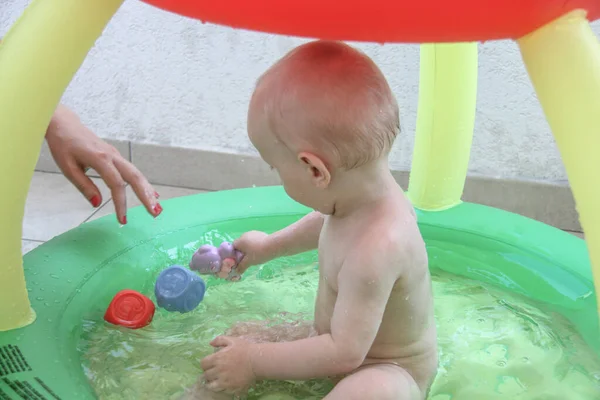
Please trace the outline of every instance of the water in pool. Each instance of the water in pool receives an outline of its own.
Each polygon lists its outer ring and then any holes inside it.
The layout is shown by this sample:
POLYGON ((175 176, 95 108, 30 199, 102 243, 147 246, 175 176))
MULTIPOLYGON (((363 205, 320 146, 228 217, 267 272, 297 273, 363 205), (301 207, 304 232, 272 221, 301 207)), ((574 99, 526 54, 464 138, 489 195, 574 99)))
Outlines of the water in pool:
MULTIPOLYGON (((521 298, 474 281, 452 275, 433 269, 432 275, 440 349, 440 363, 439 372, 428 400, 600 400, 600 362, 565 319, 521 298)), ((171 313, 158 309, 151 326, 140 330, 129 330, 111 326, 102 321, 104 308, 93 309, 83 324, 83 332, 79 345, 84 369, 99 399, 178 399, 186 387, 193 385, 201 373, 199 360, 213 351, 207 343, 237 321, 263 319, 286 321, 311 318, 318 278, 315 252, 271 262, 248 270, 243 281, 234 284, 207 278, 208 289, 204 300, 197 309, 187 314, 171 313)), ((271 382, 260 384, 249 393, 248 400, 258 399, 270 393, 269 399, 321 399, 332 386, 326 381, 315 380, 308 382, 271 382)), ((175 263, 186 265, 199 241, 177 249, 157 249, 144 293, 154 300, 153 287, 155 279, 162 268, 175 263)), ((231 239, 213 231, 201 243, 208 243, 231 239)))

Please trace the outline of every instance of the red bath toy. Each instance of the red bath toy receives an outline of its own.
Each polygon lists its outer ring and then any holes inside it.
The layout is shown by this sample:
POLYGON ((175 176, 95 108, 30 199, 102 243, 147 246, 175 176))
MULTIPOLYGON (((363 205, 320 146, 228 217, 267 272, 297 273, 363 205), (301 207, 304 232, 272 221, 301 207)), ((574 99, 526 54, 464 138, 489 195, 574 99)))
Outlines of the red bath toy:
POLYGON ((133 290, 122 290, 115 295, 108 307, 104 317, 105 321, 115 325, 118 325, 133 329, 141 328, 146 326, 152 321, 155 311, 155 306, 149 298, 138 292, 133 290))

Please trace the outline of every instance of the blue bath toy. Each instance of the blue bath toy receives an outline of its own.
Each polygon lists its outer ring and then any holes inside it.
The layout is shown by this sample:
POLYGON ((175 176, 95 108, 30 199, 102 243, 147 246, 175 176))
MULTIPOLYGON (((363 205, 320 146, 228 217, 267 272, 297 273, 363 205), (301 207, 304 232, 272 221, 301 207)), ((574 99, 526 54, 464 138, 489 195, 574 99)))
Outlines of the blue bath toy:
POLYGON ((204 280, 199 276, 185 267, 178 265, 174 265, 167 268, 161 272, 156 281, 155 288, 155 294, 158 306, 169 311, 177 311, 181 313, 185 313, 191 311, 196 308, 203 299, 206 288, 204 280))

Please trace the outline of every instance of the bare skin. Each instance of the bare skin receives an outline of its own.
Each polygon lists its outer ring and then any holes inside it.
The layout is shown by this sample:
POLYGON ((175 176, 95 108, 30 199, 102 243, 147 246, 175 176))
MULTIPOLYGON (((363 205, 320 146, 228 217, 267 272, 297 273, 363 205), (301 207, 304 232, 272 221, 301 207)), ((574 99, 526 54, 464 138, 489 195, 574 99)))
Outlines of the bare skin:
MULTIPOLYGON (((352 87, 355 97, 345 104, 344 86, 358 84, 355 79, 337 82, 321 107, 318 99, 304 99, 302 90, 313 84, 319 89, 305 93, 328 93, 327 85, 346 73, 350 76, 355 65, 361 66, 358 79, 372 67, 363 56, 339 44, 317 42, 306 46, 297 53, 314 51, 324 61, 315 75, 302 75, 304 80, 294 87, 293 74, 285 68, 294 68, 294 56, 287 58, 274 76, 258 86, 251 102, 248 120, 249 137, 263 159, 277 171, 288 195, 295 200, 315 210, 296 223, 270 235, 259 232, 248 232, 234 242, 234 246, 246 255, 236 270, 241 274, 250 266, 276 258, 319 248, 319 282, 313 324, 283 325, 268 328, 259 322, 240 323, 210 343, 218 351, 202 360, 206 386, 198 385, 203 394, 192 398, 211 399, 211 394, 244 393, 256 380, 304 380, 318 378, 332 378, 337 384, 325 399, 423 400, 436 372, 438 358, 432 296, 426 249, 417 225, 414 209, 390 173, 387 159, 389 150, 384 149, 367 161, 351 168, 341 167, 328 157, 323 144, 312 145, 303 132, 318 127, 317 120, 273 123, 271 116, 265 114, 265 102, 274 91, 287 107, 310 104, 311 109, 288 115, 312 119, 310 113, 318 112, 326 106, 337 108, 342 116, 353 104, 362 110, 371 103, 361 101, 362 92, 377 86, 378 75, 374 73, 363 87, 352 87), (291 100, 284 97, 288 93, 296 94, 291 100), (285 127, 285 132, 274 131, 279 126, 285 127)), ((352 137, 340 138, 340 148, 349 153, 338 152, 335 156, 342 161, 351 155, 352 137)), ((347 131, 335 132, 336 120, 328 119, 322 135, 350 135, 347 131)), ((372 137, 374 141, 380 132, 370 131, 357 142, 357 148, 362 149, 372 137)), ((386 107, 382 103, 369 115, 376 119, 386 107)), ((376 123, 371 126, 390 126, 394 124, 376 123)), ((371 99, 386 98, 380 92, 371 99)), ((357 113, 346 112, 349 119, 357 113)))
MULTIPOLYGON (((346 397, 348 383, 369 376, 379 381, 405 382, 410 387, 413 380, 418 387, 418 395, 405 387, 398 389, 410 396, 392 398, 423 399, 437 368, 437 356, 436 335, 430 279, 425 248, 419 232, 412 207, 399 189, 379 202, 344 218, 326 217, 319 243, 320 280, 315 309, 315 329, 320 334, 332 333, 332 323, 340 297, 340 287, 351 271, 344 271, 344 261, 349 257, 366 257, 355 254, 359 252, 368 254, 381 246, 378 241, 389 240, 388 254, 371 256, 382 262, 360 265, 348 264, 361 269, 359 277, 367 280, 366 286, 378 284, 368 280, 369 276, 395 279, 376 335, 360 367, 343 380, 329 396, 334 399, 346 397)), ((369 306, 370 294, 368 289, 363 291, 359 289, 354 293, 356 303, 362 302, 366 313, 369 306)), ((351 388, 351 392, 360 391, 363 384, 358 383, 351 388)), ((355 318, 357 325, 361 323, 360 318, 355 318)))
MULTIPOLYGON (((242 322, 227 332, 228 336, 243 338, 249 343, 288 342, 332 334, 336 318, 348 319, 346 323, 354 325, 353 333, 358 333, 356 327, 370 320, 373 325, 365 328, 366 335, 376 329, 376 335, 359 367, 332 377, 338 384, 325 399, 424 399, 437 369, 437 350, 430 278, 424 244, 419 233, 412 208, 399 188, 379 202, 342 218, 321 215, 323 222, 318 241, 320 276, 313 324, 304 324, 268 327, 259 322, 242 322), (390 279, 393 283, 385 305, 380 325, 376 327, 381 305, 369 291, 368 286, 378 286, 378 279, 390 279), (383 256, 370 253, 369 249, 377 249, 384 238, 388 238, 391 251, 383 256), (357 284, 358 290, 352 293, 350 302, 340 298, 340 287, 357 284), (356 257, 361 259, 372 257, 382 262, 349 265, 345 260, 356 257), (358 275, 358 283, 353 284, 347 281, 353 273, 358 275), (359 269, 355 272, 344 269, 349 267, 359 269), (385 391, 378 398, 377 391, 385 391), (367 229, 358 229, 359 225, 367 229)), ((266 241, 284 238, 292 241, 296 234, 311 231, 301 224, 315 224, 315 212, 299 224, 258 241, 252 240, 259 235, 251 234, 249 242, 240 244, 250 253, 261 254, 260 248, 269 247, 266 241), (251 247, 258 248, 253 253, 251 247)), ((280 247, 270 251, 273 255, 282 252, 280 247)))
POLYGON ((101 192, 91 179, 85 173, 88 168, 94 169, 109 187, 114 204, 118 221, 122 224, 127 224, 126 185, 130 184, 136 195, 141 201, 152 216, 156 217, 162 212, 162 208, 158 202, 158 194, 140 171, 130 162, 123 158, 115 148, 98 137, 82 123, 75 113, 63 105, 59 105, 52 118, 45 136, 52 156, 63 173, 94 207, 100 206, 103 201, 101 192))

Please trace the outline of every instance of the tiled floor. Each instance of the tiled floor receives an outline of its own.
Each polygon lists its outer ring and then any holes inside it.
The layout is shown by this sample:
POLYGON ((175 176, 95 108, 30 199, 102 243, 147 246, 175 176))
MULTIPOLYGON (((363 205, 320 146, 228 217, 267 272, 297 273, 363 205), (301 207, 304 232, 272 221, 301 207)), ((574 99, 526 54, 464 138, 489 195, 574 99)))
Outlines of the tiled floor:
MULTIPOLYGON (((27 199, 23 227, 22 252, 26 253, 48 240, 87 221, 114 213, 113 203, 110 199, 110 192, 101 179, 91 178, 100 189, 105 202, 98 209, 94 209, 69 181, 62 174, 35 172, 27 199)), ((201 191, 174 187, 154 185, 155 189, 160 193, 161 200, 203 192, 201 191)), ((141 204, 130 188, 128 188, 127 199, 128 207, 133 207, 141 204)))
MULTIPOLYGON (((113 203, 110 199, 110 192, 101 179, 92 178, 100 189, 105 200, 101 207, 94 210, 87 201, 63 175, 55 173, 35 172, 31 185, 26 205, 23 227, 22 250, 24 254, 33 249, 51 238, 90 220, 114 213, 113 203)), ((154 185, 156 189, 160 194, 162 199, 166 199, 198 193, 203 191, 175 187, 154 185)), ((127 201, 130 208, 141 204, 132 191, 128 187, 127 201)), ((578 236, 582 238, 582 233, 570 232, 578 236)))

